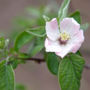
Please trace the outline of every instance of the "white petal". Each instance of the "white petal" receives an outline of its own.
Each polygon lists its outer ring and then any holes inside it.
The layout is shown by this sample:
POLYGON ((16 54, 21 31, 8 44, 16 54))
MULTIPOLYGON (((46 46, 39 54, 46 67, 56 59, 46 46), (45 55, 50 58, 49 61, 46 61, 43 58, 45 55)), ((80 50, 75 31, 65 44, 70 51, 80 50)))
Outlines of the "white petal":
POLYGON ((77 33, 77 30, 78 32, 80 28, 80 24, 79 24, 72 18, 65 18, 61 21, 60 26, 60 31, 62 32, 66 32, 72 35, 76 33, 77 33))
POLYGON ((59 41, 52 41, 47 38, 46 38, 45 42, 45 46, 46 52, 55 52, 56 54, 57 55, 61 57, 62 58, 68 54, 70 51, 71 53, 72 47, 73 49, 74 44, 70 43, 70 42, 65 45, 61 45, 59 41))
POLYGON ((61 56, 59 57, 63 58, 69 53, 70 53, 73 47, 73 44, 69 44, 69 43, 65 45, 61 45, 62 50, 58 52, 56 52, 56 55, 61 56))
POLYGON ((83 30, 80 30, 77 34, 73 35, 72 40, 71 42, 75 45, 74 46, 72 50, 73 53, 76 53, 79 49, 84 41, 84 34, 83 30))
POLYGON ((62 50, 60 45, 59 42, 60 41, 52 41, 47 38, 46 38, 45 42, 45 46, 46 52, 58 52, 62 50))
POLYGON ((57 19, 55 18, 50 21, 51 22, 46 22, 46 33, 49 39, 53 41, 55 41, 60 37, 60 33, 58 27, 57 19))

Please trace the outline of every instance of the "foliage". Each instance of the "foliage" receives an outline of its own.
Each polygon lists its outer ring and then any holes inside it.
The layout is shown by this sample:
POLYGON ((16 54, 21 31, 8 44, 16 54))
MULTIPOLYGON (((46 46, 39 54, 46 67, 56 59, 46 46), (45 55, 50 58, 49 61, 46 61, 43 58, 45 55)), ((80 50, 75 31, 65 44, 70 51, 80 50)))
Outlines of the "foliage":
POLYGON ((14 73, 11 65, 8 65, 7 61, 5 60, 4 60, 0 62, 0 89, 3 90, 14 90, 15 86, 14 79, 14 73))
MULTIPOLYGON (((45 7, 46 6, 42 6, 39 8, 35 8, 31 7, 26 9, 27 10, 30 17, 26 17, 18 18, 16 21, 16 25, 14 29, 13 28, 14 32, 11 33, 9 37, 11 41, 10 42, 10 43, 14 43, 13 44, 12 48, 9 47, 9 40, 4 38, 3 36, 1 37, 0 38, 0 90, 26 90, 26 88, 22 85, 17 83, 15 87, 14 74, 14 70, 12 69, 16 69, 19 64, 25 64, 26 60, 31 58, 37 54, 40 53, 43 55, 48 68, 51 73, 58 77, 58 80, 61 87, 61 90, 79 90, 81 77, 85 62, 79 50, 76 54, 73 54, 71 53, 62 59, 59 57, 54 53, 46 53, 45 51, 44 44, 46 36, 45 27, 45 25, 46 21, 50 21, 53 17, 57 17, 58 21, 59 24, 61 20, 66 17, 71 17, 75 19, 80 25, 81 23, 81 18, 80 13, 79 11, 75 11, 75 12, 69 15, 68 13, 69 3, 70 5, 70 0, 64 0, 59 10, 58 15, 58 17, 56 13, 57 11, 56 7, 58 6, 51 5, 56 8, 54 10, 53 8, 53 13, 52 15, 52 10, 50 7, 50 5, 45 7), (26 44, 27 46, 27 51, 22 52, 21 50, 26 44)), ((89 24, 87 23, 82 25, 81 24, 81 29, 83 29, 85 31, 89 26, 89 24)))
POLYGON ((59 82, 61 86, 61 89, 64 90, 79 90, 80 86, 81 75, 83 70, 84 64, 85 63, 83 58, 81 56, 73 54, 69 55, 71 56, 66 57, 60 62, 59 67, 58 76, 59 82))
POLYGON ((15 90, 27 90, 27 89, 24 85, 20 84, 16 84, 15 90))
POLYGON ((59 66, 60 58, 58 57, 53 53, 46 53, 45 56, 45 58, 48 68, 52 74, 57 75, 58 74, 58 70, 59 66))

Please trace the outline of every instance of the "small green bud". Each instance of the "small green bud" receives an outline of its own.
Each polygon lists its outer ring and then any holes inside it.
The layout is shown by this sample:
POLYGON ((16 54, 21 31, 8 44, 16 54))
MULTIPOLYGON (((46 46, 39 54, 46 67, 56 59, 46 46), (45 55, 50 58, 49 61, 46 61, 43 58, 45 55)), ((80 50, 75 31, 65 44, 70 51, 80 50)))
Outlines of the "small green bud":
POLYGON ((46 21, 50 21, 50 18, 44 15, 43 16, 44 20, 46 21))
POLYGON ((0 49, 3 49, 5 46, 5 38, 4 37, 0 37, 0 49))

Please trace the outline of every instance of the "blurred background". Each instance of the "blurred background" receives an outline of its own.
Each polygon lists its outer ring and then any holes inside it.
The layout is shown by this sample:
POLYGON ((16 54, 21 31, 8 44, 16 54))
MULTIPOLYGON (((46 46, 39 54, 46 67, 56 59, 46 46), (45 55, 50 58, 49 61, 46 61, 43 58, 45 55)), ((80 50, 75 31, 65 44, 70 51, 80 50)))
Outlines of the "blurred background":
MULTIPOLYGON (((51 15, 49 14, 49 16, 54 17, 57 15, 57 12, 61 3, 64 0, 0 0, 0 33, 4 33, 13 40, 14 40, 14 37, 12 39, 12 35, 13 36, 15 36, 17 32, 19 32, 25 28, 27 26, 33 27, 32 24, 36 26, 39 25, 44 25, 44 21, 43 23, 42 18, 43 13, 45 14, 50 13, 51 10, 51 15), (32 17, 34 14, 36 18, 32 18, 32 17), (28 15, 27 13, 28 11, 28 15), (35 21, 36 20, 38 21, 35 21)), ((24 65, 19 65, 17 69, 15 71, 16 81, 19 83, 25 84, 27 86, 27 90, 60 90, 58 82, 57 77, 52 75, 48 70, 45 63, 38 64, 34 62, 28 62, 24 65)), ((83 19, 81 23, 90 22, 90 10, 89 12, 90 6, 90 0, 72 0, 70 6, 70 12, 74 12, 75 10, 79 10, 83 19)), ((90 62, 89 57, 90 59, 90 39, 89 41, 90 35, 90 27, 85 33, 85 41, 81 49, 81 51, 83 55, 85 58, 87 64, 89 64, 90 62)), ((84 69, 84 70, 81 83, 81 89, 79 90, 90 90, 90 70, 84 69)))

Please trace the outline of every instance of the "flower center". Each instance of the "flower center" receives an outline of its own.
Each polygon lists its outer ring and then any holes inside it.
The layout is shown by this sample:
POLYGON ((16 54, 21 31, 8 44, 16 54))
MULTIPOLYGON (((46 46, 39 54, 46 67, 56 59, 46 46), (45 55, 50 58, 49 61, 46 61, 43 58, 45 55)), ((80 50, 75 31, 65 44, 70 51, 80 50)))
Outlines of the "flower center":
POLYGON ((59 37, 60 44, 66 44, 69 39, 70 39, 70 35, 68 33, 64 32, 62 33, 60 33, 60 39, 59 37))
POLYGON ((64 32, 65 33, 61 33, 60 36, 60 37, 62 41, 69 40, 70 39, 70 35, 68 33, 64 32))

